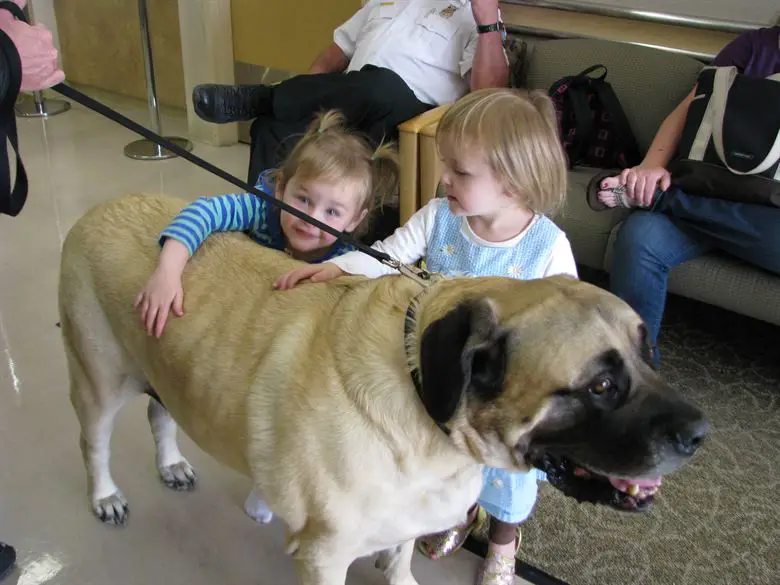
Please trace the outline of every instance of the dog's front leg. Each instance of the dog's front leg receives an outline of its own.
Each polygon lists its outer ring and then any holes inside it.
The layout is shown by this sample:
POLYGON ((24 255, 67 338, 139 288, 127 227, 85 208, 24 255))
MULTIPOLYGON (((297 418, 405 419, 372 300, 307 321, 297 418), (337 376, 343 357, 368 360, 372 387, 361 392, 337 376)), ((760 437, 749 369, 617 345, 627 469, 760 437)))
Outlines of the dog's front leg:
POLYGON ((394 548, 385 550, 379 553, 376 563, 376 567, 383 571, 390 585, 419 585, 411 573, 411 560, 414 552, 415 540, 410 540, 394 548))
POLYGON ((345 554, 345 548, 337 546, 334 541, 317 539, 310 541, 301 540, 297 546, 297 551, 294 543, 287 548, 295 550, 293 556, 301 585, 345 585, 346 575, 350 564, 354 561, 354 557, 345 554))

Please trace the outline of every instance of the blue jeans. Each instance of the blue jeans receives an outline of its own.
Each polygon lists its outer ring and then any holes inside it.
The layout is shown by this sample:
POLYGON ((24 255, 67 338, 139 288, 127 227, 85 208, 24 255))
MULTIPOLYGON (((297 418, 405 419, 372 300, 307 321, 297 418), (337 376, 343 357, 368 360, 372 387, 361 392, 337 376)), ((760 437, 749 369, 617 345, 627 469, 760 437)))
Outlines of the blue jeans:
POLYGON ((668 274, 673 267, 713 250, 718 249, 773 273, 780 274, 780 208, 738 203, 686 194, 675 186, 658 196, 652 210, 634 210, 621 227, 616 241, 610 279, 612 292, 630 304, 645 321, 657 366, 658 354, 656 345, 666 301, 668 274))

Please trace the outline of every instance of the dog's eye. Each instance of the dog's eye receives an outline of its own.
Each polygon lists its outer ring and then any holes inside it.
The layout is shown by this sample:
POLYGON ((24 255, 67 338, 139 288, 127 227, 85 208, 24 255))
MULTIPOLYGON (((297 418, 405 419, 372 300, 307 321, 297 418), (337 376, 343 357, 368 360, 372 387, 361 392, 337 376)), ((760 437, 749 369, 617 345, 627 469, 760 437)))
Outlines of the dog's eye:
POLYGON ((590 392, 594 394, 599 395, 606 393, 614 388, 614 383, 611 379, 607 378, 603 378, 595 383, 589 388, 590 392))

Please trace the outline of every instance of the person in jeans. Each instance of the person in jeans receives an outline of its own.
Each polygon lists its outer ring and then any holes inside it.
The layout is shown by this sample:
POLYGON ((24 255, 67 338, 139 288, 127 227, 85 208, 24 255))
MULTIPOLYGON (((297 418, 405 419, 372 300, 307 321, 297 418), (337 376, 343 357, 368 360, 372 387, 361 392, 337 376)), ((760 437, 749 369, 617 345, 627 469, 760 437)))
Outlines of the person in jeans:
MULTIPOLYGON (((668 166, 674 155, 684 127, 688 108, 697 93, 695 87, 663 122, 641 164, 613 176, 607 176, 592 186, 588 199, 594 209, 629 207, 634 209, 621 227, 616 240, 610 279, 611 291, 629 303, 646 322, 655 365, 659 363, 657 343, 666 301, 668 274, 673 267, 717 249, 776 274, 780 274, 780 208, 722 200, 689 194, 672 185, 668 166)), ((739 72, 749 76, 766 77, 780 72, 780 25, 743 32, 714 57, 714 66, 735 66, 739 72)))

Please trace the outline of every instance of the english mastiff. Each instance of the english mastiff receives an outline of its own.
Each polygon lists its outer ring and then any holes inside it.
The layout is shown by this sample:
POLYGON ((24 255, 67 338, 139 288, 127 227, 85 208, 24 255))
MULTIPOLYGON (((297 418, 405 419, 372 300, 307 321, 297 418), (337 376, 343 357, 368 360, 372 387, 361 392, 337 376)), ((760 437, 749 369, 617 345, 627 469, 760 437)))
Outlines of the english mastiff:
POLYGON ((526 471, 532 464, 545 470, 553 486, 576 498, 625 510, 647 510, 663 475, 672 472, 693 455, 708 429, 704 414, 675 391, 649 365, 644 325, 628 305, 604 290, 565 276, 524 282, 507 278, 433 279, 427 288, 400 274, 381 278, 344 277, 325 284, 306 284, 282 293, 271 285, 297 261, 234 233, 212 236, 194 256, 184 274, 185 316, 173 320, 160 340, 146 334, 131 303, 154 267, 159 253, 157 236, 186 202, 160 196, 131 195, 94 207, 71 228, 62 251, 59 304, 72 403, 78 418, 91 507, 104 523, 125 523, 128 503, 111 476, 109 442, 116 413, 132 398, 150 393, 148 411, 160 476, 171 488, 190 488, 195 474, 175 443, 179 425, 198 446, 224 464, 250 477, 272 509, 289 527, 287 545, 303 585, 342 585, 354 559, 375 553, 391 585, 415 585, 410 566, 415 538, 460 524, 481 491, 483 465, 526 471))

